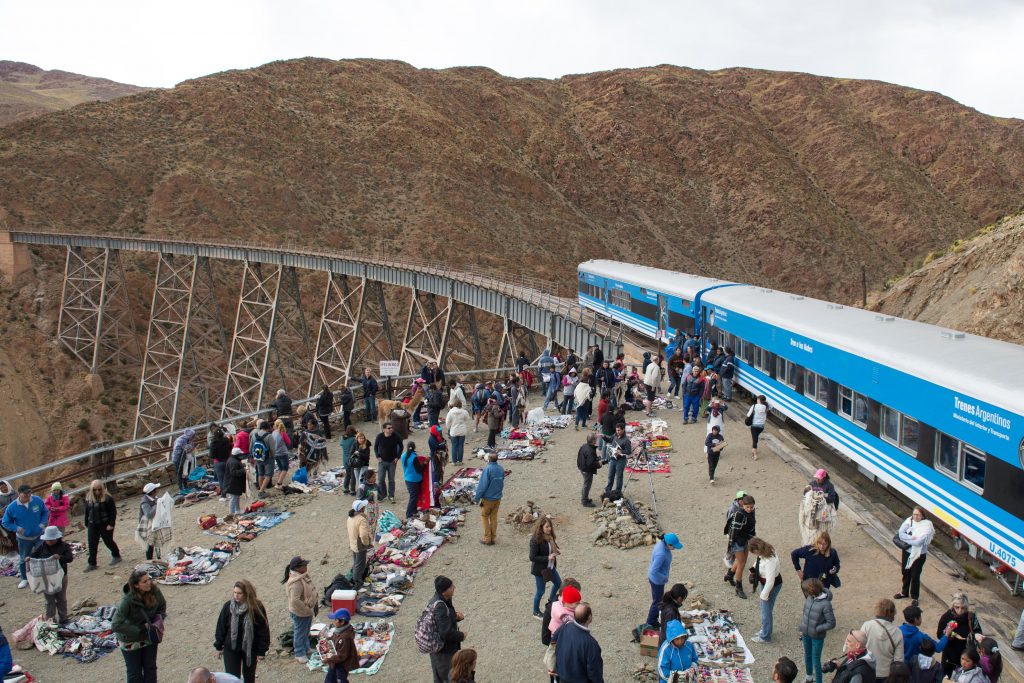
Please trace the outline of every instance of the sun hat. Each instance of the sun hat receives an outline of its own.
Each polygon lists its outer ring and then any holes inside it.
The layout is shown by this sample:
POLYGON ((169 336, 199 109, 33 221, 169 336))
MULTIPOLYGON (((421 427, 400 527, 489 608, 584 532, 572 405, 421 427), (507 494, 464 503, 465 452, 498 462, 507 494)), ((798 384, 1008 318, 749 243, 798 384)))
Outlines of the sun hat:
POLYGON ((367 500, 355 500, 352 504, 352 511, 359 512, 367 506, 367 500))
POLYGON ((161 486, 157 483, 151 483, 146 484, 143 488, 143 492, 147 495, 161 486))
POLYGON ((351 617, 349 610, 345 608, 340 608, 328 614, 328 618, 332 620, 338 619, 348 621, 351 617))
POLYGON ((63 536, 62 532, 55 526, 47 526, 40 538, 44 541, 58 540, 63 536))
POLYGON ((682 549, 683 545, 680 541, 678 537, 675 533, 669 533, 664 536, 665 543, 672 547, 676 549, 682 549))

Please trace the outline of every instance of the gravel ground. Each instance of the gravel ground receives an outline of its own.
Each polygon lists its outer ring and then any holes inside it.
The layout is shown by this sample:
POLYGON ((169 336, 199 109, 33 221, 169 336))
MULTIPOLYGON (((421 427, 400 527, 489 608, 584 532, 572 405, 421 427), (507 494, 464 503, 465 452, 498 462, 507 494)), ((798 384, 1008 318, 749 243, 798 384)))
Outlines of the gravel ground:
MULTIPOLYGON (((477 681, 546 681, 539 638, 540 622, 530 617, 533 585, 527 557, 528 536, 504 524, 504 514, 531 499, 555 516, 562 555, 558 566, 562 577, 578 577, 595 614, 593 632, 602 647, 607 681, 632 681, 632 671, 643 662, 629 636, 630 629, 644 620, 650 599, 646 571, 651 548, 628 550, 593 546, 589 538, 595 527, 589 511, 579 505, 579 476, 575 466, 576 452, 584 437, 571 429, 558 431, 543 460, 505 464, 513 471, 506 484, 497 545, 479 545, 480 519, 471 509, 461 538, 441 548, 420 572, 415 589, 396 619, 397 637, 378 676, 383 681, 430 681, 429 664, 411 640, 415 621, 432 592, 433 577, 444 573, 456 582, 455 607, 465 613, 466 646, 478 650, 477 681)), ((750 460, 748 433, 741 420, 742 408, 738 404, 727 418, 725 431, 728 441, 714 486, 708 484, 702 446, 705 430, 703 424, 682 426, 679 413, 658 413, 669 420, 674 447, 671 475, 654 475, 654 487, 664 529, 678 533, 686 548, 675 553, 670 582, 689 581, 696 585, 690 595, 704 595, 714 607, 734 610, 745 638, 754 635, 760 623, 756 599, 740 600, 722 580, 723 514, 735 490, 742 488, 757 498, 759 535, 775 545, 784 559, 784 586, 775 607, 775 634, 773 643, 753 646, 755 679, 767 681, 774 659, 787 654, 802 668, 802 653, 797 632, 802 602, 797 578, 788 562, 788 551, 799 544, 797 508, 805 480, 764 446, 757 462, 750 460)), ((290 627, 280 580, 289 557, 300 554, 310 559, 313 581, 319 588, 350 565, 344 520, 351 498, 338 494, 313 498, 291 519, 243 547, 243 551, 211 585, 197 587, 164 587, 169 607, 168 629, 159 660, 162 681, 183 681, 193 665, 217 666, 212 644, 215 620, 235 581, 244 577, 252 581, 270 612, 273 636, 290 627)), ((844 514, 832 539, 841 556, 843 585, 833 600, 839 626, 826 641, 825 654, 832 656, 842 651, 842 634, 872 616, 873 602, 898 590, 898 562, 893 551, 876 544, 844 514)), ((84 557, 72 564, 69 601, 91 596, 101 604, 115 602, 132 564, 143 556, 132 538, 137 501, 123 503, 116 538, 127 561, 116 569, 83 574, 84 557)), ((123 678, 123 661, 116 652, 88 666, 33 651, 15 657, 41 682, 57 681, 71 673, 80 681, 115 681, 123 678)), ((42 598, 15 589, 15 579, 0 579, 0 605, 7 635, 40 611, 42 598)), ((211 545, 213 539, 200 533, 194 521, 202 512, 226 512, 216 500, 174 511, 177 543, 211 545)), ((273 652, 259 669, 262 681, 313 681, 322 677, 273 652)), ((924 577, 942 596, 951 593, 954 581, 930 563, 924 577)), ((647 475, 630 481, 626 494, 646 503, 651 499, 647 475)), ((925 625, 934 623, 944 606, 924 596, 925 625)), ((467 450, 484 444, 484 432, 468 436, 467 450)), ((400 483, 397 511, 404 510, 405 495, 400 483)), ((598 495, 604 482, 604 469, 594 482, 598 495)), ((341 462, 336 443, 332 447, 332 463, 341 462)), ((69 534, 69 540, 85 540, 82 532, 69 534)), ((110 558, 101 546, 100 567, 110 558)), ((413 438, 425 443, 426 432, 416 432, 413 438)), ((376 426, 365 425, 372 440, 376 426)))

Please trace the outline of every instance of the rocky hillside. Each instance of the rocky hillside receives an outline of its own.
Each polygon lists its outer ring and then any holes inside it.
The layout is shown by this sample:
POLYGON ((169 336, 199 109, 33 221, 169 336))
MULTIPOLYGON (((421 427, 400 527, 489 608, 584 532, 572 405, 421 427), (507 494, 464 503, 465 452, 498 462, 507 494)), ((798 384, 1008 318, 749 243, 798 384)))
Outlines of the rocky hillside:
POLYGON ((44 113, 66 109, 75 105, 92 101, 106 101, 123 96, 146 91, 145 88, 58 70, 47 71, 29 64, 4 60, 0 60, 0 126, 44 113))
POLYGON ((892 314, 1024 345, 1024 213, 1017 213, 986 227, 975 237, 955 242, 944 255, 929 259, 927 264, 910 274, 897 280, 879 296, 873 308, 892 314))
POLYGON ((840 299, 856 299, 861 263, 873 284, 1019 206, 1024 190, 1024 122, 988 117, 937 94, 880 83, 741 69, 707 72, 669 66, 569 76, 556 80, 506 78, 482 67, 421 71, 398 61, 302 59, 205 77, 165 90, 85 106, 14 124, 0 131, 0 205, 11 227, 188 235, 344 248, 384 248, 392 252, 514 271, 525 258, 535 274, 572 285, 572 266, 589 257, 620 257, 840 299))

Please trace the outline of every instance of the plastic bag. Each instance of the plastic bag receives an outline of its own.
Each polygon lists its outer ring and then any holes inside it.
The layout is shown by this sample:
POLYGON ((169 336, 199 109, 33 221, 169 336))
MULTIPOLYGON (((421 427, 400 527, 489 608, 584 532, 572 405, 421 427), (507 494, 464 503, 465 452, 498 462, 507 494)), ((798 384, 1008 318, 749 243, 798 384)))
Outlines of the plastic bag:
POLYGON ((527 424, 537 424, 541 423, 545 419, 545 415, 543 407, 538 407, 531 410, 527 413, 527 424))
POLYGON ((304 484, 308 484, 308 470, 304 467, 299 467, 292 476, 292 481, 297 483, 304 484))
POLYGON ((201 480, 207 475, 207 471, 204 467, 200 466, 192 469, 187 479, 191 482, 195 482, 201 480))
POLYGON ((33 635, 36 624, 43 619, 42 614, 30 620, 26 625, 14 632, 11 636, 15 649, 22 650, 27 650, 33 648, 33 635))

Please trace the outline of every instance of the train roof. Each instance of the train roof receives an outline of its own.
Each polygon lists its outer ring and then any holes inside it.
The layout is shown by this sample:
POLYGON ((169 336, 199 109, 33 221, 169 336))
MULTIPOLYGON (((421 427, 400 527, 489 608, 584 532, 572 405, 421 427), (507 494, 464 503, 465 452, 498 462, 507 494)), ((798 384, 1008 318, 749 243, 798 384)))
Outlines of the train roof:
POLYGON ((675 272, 663 269, 615 261, 598 259, 599 260, 589 260, 579 265, 579 270, 615 279, 658 291, 665 294, 674 295, 692 301, 701 290, 725 284, 733 284, 728 281, 696 275, 675 272))
POLYGON ((915 321, 755 286, 744 285, 713 290, 701 296, 703 302, 717 305, 863 357, 885 360, 886 364, 934 383, 976 397, 1018 414, 1024 414, 1024 346, 1005 342, 915 321))

